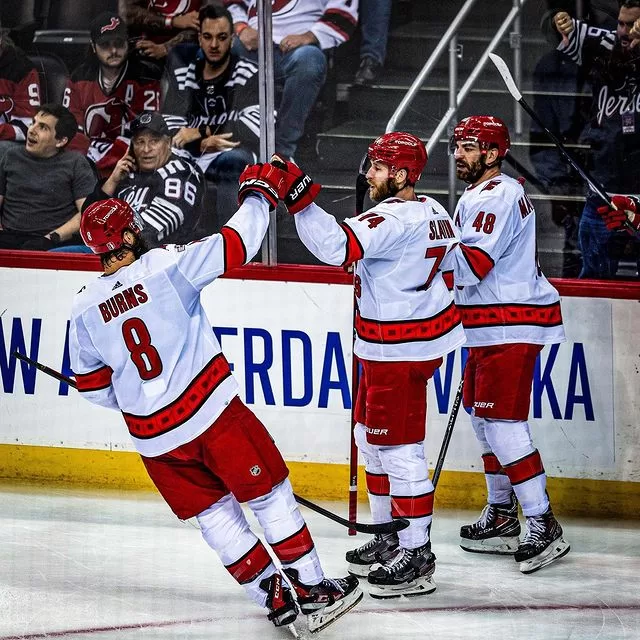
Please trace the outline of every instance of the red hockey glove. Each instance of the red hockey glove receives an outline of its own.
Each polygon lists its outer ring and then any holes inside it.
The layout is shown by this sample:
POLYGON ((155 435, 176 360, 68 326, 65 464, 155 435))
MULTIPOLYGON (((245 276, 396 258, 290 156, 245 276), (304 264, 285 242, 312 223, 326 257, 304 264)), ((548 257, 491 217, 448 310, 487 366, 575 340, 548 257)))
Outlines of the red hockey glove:
POLYGON ((286 175, 283 170, 268 163, 262 164, 263 163, 248 165, 240 176, 239 181, 238 201, 240 206, 248 195, 257 193, 268 199, 271 211, 277 206, 279 193, 284 190, 286 182, 286 175))
POLYGON ((286 161, 275 154, 271 159, 271 163, 276 167, 282 169, 285 174, 285 186, 283 190, 279 192, 279 196, 284 202, 290 214, 295 214, 308 206, 314 201, 321 189, 321 185, 314 183, 311 178, 292 162, 286 161))
POLYGON ((640 227, 640 202, 637 197, 618 195, 613 195, 610 202, 617 208, 613 209, 607 205, 598 208, 597 212, 603 219, 608 229, 612 231, 626 230, 631 234, 637 233, 640 227))

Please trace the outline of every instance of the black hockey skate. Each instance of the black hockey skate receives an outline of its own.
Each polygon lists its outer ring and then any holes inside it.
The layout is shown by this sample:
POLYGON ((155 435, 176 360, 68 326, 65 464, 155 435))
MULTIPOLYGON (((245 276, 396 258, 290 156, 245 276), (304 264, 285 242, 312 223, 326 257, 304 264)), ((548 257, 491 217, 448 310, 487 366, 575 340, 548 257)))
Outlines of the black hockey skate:
POLYGON ((393 558, 398 553, 399 543, 397 532, 390 534, 378 534, 366 543, 353 550, 347 551, 345 556, 348 563, 349 563, 348 570, 351 575, 363 577, 367 577, 372 568, 376 564, 383 564, 393 558))
POLYGON ((515 495, 512 491, 509 504, 487 504, 484 508, 478 521, 472 524, 462 526, 460 530, 460 546, 463 550, 472 552, 498 554, 514 554, 518 548, 521 529, 518 517, 518 503, 515 495))
POLYGON ((352 576, 348 576, 344 578, 332 579, 326 578, 316 585, 306 585, 300 582, 298 571, 292 568, 283 569, 295 591, 298 604, 302 613, 307 616, 309 630, 313 633, 320 631, 349 611, 360 602, 363 596, 362 590, 358 586, 358 579, 352 576))
POLYGON ((527 531, 515 554, 515 561, 519 563, 519 568, 522 573, 529 574, 561 558, 570 551, 570 545, 563 537, 563 532, 562 528, 555 518, 550 508, 546 513, 538 516, 527 517, 526 522, 527 531))
POLYGON ((399 552, 392 559, 368 574, 368 581, 372 586, 370 593, 371 597, 378 599, 395 598, 403 595, 408 596, 426 595, 435 591, 436 586, 432 579, 435 569, 435 556, 431 551, 431 546, 430 542, 416 549, 400 548, 399 552))
POLYGON ((260 588, 267 592, 267 598, 266 605, 269 610, 268 619, 272 621, 276 627, 291 625, 297 619, 298 608, 288 585, 284 582, 282 577, 278 572, 268 578, 266 578, 260 582, 260 588))

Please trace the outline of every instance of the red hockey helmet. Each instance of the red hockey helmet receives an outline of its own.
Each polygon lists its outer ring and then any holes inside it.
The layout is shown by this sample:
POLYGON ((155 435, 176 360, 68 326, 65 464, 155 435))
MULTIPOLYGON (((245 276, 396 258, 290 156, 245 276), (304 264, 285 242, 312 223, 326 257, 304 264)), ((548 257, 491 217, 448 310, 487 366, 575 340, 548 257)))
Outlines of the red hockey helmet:
POLYGON ((90 205, 82 214, 80 225, 80 232, 84 242, 94 253, 99 254, 115 250, 124 246, 123 233, 127 228, 137 235, 143 230, 137 221, 133 210, 127 202, 116 198, 111 198, 106 200, 98 201, 90 205))
POLYGON ((411 134, 403 132, 389 132, 380 136, 369 145, 368 152, 368 157, 371 162, 377 161, 388 165, 390 170, 389 174, 392 178, 399 169, 406 169, 408 174, 408 181, 415 184, 419 178, 427 162, 427 153, 424 143, 417 137, 411 134))
POLYGON ((453 135, 451 141, 451 146, 454 151, 456 143, 460 141, 469 141, 478 143, 481 150, 486 152, 492 144, 497 145, 499 157, 503 159, 510 147, 510 139, 508 129, 502 120, 496 117, 479 115, 480 116, 470 116, 462 120, 455 126, 453 135))

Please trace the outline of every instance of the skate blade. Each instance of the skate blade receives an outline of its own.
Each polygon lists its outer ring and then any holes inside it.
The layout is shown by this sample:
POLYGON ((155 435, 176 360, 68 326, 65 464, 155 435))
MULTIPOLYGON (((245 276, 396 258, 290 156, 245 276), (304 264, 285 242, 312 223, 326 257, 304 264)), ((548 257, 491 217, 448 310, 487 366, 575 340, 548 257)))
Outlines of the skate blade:
POLYGON ((529 574, 534 572, 548 565, 565 556, 570 550, 570 544, 561 537, 547 547, 542 553, 535 557, 519 563, 519 568, 522 573, 529 574))
POLYGON ((373 567, 380 566, 375 564, 371 565, 367 564, 362 565, 350 563, 347 569, 348 573, 353 576, 366 578, 373 567))
POLYGON ((363 591, 359 588, 357 588, 343 599, 339 600, 332 605, 325 607, 317 613, 312 613, 307 616, 308 628, 310 633, 318 633, 334 622, 355 607, 363 599, 363 591))
POLYGON ((515 537, 499 537, 500 543, 496 544, 496 538, 481 540, 472 540, 464 538, 460 538, 460 547, 465 551, 475 553, 479 553, 503 555, 514 555, 519 545, 519 539, 516 535, 515 537))
POLYGON ((300 635, 292 622, 284 627, 285 628, 289 631, 294 638, 300 638, 300 635))
POLYGON ((375 599, 387 599, 398 598, 404 595, 408 597, 426 595, 433 593, 436 589, 436 585, 431 576, 425 576, 403 585, 371 585, 369 595, 375 599))

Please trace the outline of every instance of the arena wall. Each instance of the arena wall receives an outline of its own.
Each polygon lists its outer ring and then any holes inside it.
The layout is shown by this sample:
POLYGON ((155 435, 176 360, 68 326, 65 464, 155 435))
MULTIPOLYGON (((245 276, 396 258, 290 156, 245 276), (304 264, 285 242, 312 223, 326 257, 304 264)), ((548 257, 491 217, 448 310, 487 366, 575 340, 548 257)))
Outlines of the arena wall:
MULTIPOLYGON (((310 498, 345 499, 348 493, 348 466, 351 398, 352 312, 351 276, 336 268, 250 265, 210 285, 203 294, 204 306, 242 389, 242 397, 266 424, 290 465, 295 491, 310 498)), ((534 439, 543 456, 554 506, 559 513, 636 517, 640 507, 640 439, 638 435, 640 364, 639 283, 591 282, 554 281, 561 293, 568 342, 544 348, 536 370, 530 415, 534 439)), ((95 276, 99 266, 94 257, 6 253, 0 257, 0 479, 5 482, 69 483, 127 488, 151 488, 120 415, 82 400, 74 390, 10 356, 15 349, 69 376, 68 320, 73 294, 95 276)), ((484 483, 479 452, 467 417, 461 409, 437 493, 439 507, 480 507, 484 502, 484 483)), ((434 466, 463 365, 461 351, 449 355, 429 386, 427 453, 430 466, 434 466)), ((366 495, 360 470, 360 499, 366 495)))

